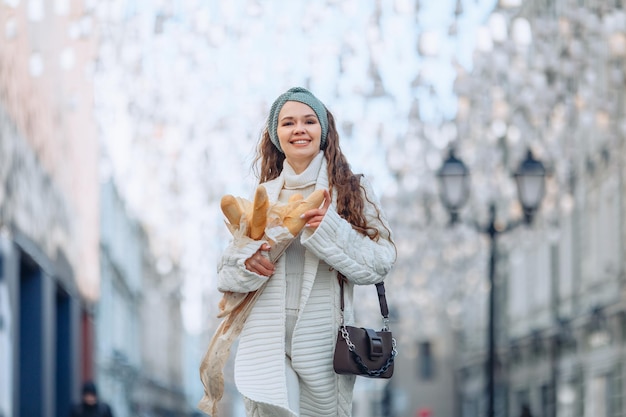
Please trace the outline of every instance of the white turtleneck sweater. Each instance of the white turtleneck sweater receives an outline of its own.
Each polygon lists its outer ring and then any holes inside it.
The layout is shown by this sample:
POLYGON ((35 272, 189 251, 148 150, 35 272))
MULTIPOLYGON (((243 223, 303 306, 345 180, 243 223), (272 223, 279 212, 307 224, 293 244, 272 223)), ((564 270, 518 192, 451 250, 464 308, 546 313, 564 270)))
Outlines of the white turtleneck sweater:
MULTIPOLYGON (((297 319, 302 285, 302 277, 304 268, 305 248, 301 243, 299 238, 295 238, 283 255, 285 257, 286 279, 286 313, 287 317, 286 330, 286 339, 285 349, 288 356, 291 356, 291 338, 294 326, 297 319)), ((296 194, 300 194, 305 198, 309 196, 314 190, 323 158, 323 152, 319 152, 306 169, 302 173, 297 174, 286 160, 283 165, 284 187, 280 192, 278 200, 282 203, 288 202, 289 198, 296 194)))

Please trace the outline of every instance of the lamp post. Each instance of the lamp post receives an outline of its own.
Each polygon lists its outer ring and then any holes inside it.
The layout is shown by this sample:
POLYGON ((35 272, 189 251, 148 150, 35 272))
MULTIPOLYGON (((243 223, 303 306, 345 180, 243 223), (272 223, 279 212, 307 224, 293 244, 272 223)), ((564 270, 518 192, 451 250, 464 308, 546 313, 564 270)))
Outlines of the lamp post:
MULTIPOLYGON (((489 220, 485 226, 473 224, 479 232, 488 236, 490 249, 489 262, 489 284, 488 331, 486 372, 487 382, 486 389, 487 401, 487 417, 495 417, 495 368, 496 360, 495 337, 495 273, 497 250, 496 242, 498 236, 511 230, 522 224, 530 225, 544 195, 546 171, 541 161, 535 159, 529 149, 524 161, 520 164, 514 175, 517 184, 518 196, 524 215, 523 219, 507 223, 504 227, 497 227, 496 222, 496 208, 494 202, 489 205, 489 220)), ((441 200, 450 214, 450 224, 459 223, 459 213, 469 196, 469 170, 461 160, 455 156, 454 150, 450 150, 449 155, 438 172, 441 200)))

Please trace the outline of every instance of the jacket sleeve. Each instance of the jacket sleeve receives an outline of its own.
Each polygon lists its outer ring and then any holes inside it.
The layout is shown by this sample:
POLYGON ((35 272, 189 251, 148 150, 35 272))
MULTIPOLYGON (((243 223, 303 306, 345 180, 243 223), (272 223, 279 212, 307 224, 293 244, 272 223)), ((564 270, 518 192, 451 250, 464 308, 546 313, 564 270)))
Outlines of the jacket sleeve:
POLYGON ((363 177, 360 182, 365 191, 364 202, 365 200, 364 213, 368 223, 380 232, 379 240, 375 241, 353 229, 350 223, 339 216, 336 211, 334 201, 329 209, 319 227, 313 231, 305 228, 302 235, 302 244, 315 255, 346 276, 348 280, 358 285, 366 285, 373 284, 383 281, 395 262, 396 256, 396 251, 391 239, 390 228, 370 183, 363 177), (377 215, 380 211, 380 221, 377 215))
POLYGON ((233 239, 223 253, 220 261, 218 265, 218 290, 222 292, 230 291, 241 293, 245 293, 257 290, 267 281, 268 277, 263 276, 250 271, 245 266, 245 261, 253 255, 267 241, 261 240, 255 240, 246 237, 233 239))

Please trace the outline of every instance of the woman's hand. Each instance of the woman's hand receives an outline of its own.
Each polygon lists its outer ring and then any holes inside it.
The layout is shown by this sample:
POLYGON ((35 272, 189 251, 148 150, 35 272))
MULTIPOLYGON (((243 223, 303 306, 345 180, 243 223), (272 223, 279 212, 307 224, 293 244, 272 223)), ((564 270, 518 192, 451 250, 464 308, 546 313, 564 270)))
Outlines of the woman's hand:
POLYGON ((244 266, 250 271, 256 273, 260 275, 270 277, 275 271, 275 267, 270 260, 261 253, 261 252, 265 251, 266 252, 270 250, 270 245, 265 243, 260 247, 258 251, 245 261, 244 266))
POLYGON ((306 211, 301 217, 307 221, 305 227, 315 229, 320 225, 330 205, 331 201, 330 193, 324 188, 324 201, 323 206, 319 208, 306 211))

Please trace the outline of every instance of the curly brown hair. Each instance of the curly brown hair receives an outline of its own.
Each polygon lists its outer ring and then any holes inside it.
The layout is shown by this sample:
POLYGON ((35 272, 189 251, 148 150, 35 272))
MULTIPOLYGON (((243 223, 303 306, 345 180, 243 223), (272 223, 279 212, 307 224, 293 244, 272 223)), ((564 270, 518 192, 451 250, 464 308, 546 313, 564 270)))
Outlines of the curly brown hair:
MULTIPOLYGON (((337 193, 337 211, 339 215, 350 223, 355 230, 373 240, 378 240, 380 236, 379 230, 368 225, 364 212, 364 203, 363 194, 369 200, 365 191, 360 183, 360 176, 353 173, 347 160, 341 151, 339 144, 339 135, 337 131, 333 115, 327 109, 328 123, 328 131, 326 143, 322 150, 327 161, 329 184, 329 191, 332 195, 334 189, 337 193)), ((282 171, 285 158, 284 153, 280 152, 272 142, 266 126, 262 133, 253 165, 261 184, 278 177, 282 171)), ((377 217, 380 221, 380 211, 377 217)))

